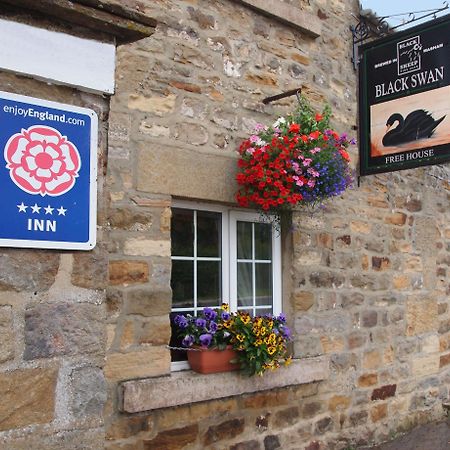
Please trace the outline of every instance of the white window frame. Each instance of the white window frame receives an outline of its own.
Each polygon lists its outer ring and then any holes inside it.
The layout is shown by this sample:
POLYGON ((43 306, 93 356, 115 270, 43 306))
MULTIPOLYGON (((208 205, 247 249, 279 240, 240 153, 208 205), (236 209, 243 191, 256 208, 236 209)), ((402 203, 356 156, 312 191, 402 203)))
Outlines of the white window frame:
MULTIPOLYGON (((231 311, 238 311, 237 300, 237 222, 241 221, 265 223, 261 215, 254 211, 249 210, 245 210, 206 203, 178 200, 173 200, 171 208, 175 208, 213 212, 218 212, 222 214, 221 229, 222 233, 221 238, 222 272, 222 297, 223 301, 228 302, 231 311)), ((279 230, 272 226, 272 288, 273 302, 272 306, 274 315, 279 315, 282 311, 282 279, 281 238, 279 230)), ((171 367, 172 371, 184 370, 189 368, 187 361, 171 362, 171 367)), ((175 308, 175 310, 182 313, 183 309, 191 311, 194 308, 175 308)), ((184 257, 176 257, 171 256, 171 260, 183 260, 184 257)), ((195 312, 202 308, 195 307, 195 312)), ((257 262, 253 257, 252 261, 257 262)))

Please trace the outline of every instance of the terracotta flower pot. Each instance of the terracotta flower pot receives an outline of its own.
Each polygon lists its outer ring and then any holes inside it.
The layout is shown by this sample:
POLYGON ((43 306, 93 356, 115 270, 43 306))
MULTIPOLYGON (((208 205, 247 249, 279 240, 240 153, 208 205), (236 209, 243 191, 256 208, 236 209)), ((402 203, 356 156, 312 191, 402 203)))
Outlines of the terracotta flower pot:
POLYGON ((188 361, 192 370, 199 373, 206 374, 230 371, 236 370, 239 368, 239 364, 235 363, 231 363, 231 360, 237 360, 237 355, 230 345, 227 348, 223 350, 202 348, 198 346, 195 350, 187 352, 188 361))

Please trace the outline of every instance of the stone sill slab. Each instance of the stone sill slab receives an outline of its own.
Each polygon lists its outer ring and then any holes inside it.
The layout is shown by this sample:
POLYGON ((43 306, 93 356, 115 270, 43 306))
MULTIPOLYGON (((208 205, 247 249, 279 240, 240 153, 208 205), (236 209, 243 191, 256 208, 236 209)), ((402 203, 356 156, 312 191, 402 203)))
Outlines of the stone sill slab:
POLYGON ((329 377, 329 359, 326 355, 317 357, 294 360, 288 367, 283 367, 273 373, 269 372, 262 377, 244 377, 235 372, 231 372, 205 375, 196 373, 191 371, 175 372, 167 376, 127 381, 119 384, 119 408, 121 412, 130 413, 135 413, 222 398, 296 385, 325 380, 329 377))

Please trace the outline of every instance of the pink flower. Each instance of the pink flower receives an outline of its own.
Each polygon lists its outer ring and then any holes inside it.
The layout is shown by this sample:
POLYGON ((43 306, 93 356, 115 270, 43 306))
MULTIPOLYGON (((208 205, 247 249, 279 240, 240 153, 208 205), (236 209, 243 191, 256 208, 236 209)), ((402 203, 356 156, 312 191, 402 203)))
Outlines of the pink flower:
POLYGON ((259 136, 255 135, 251 135, 249 139, 249 140, 251 143, 255 143, 259 141, 260 140, 259 136))
POLYGON ((312 163, 312 159, 310 158, 305 158, 303 162, 303 166, 307 167, 312 163))
POLYGON ((313 154, 315 154, 321 151, 321 148, 320 147, 316 147, 312 149, 309 151, 313 154))
POLYGON ((54 128, 46 126, 32 126, 26 130, 22 129, 21 133, 17 133, 10 137, 4 149, 4 156, 7 163, 6 167, 10 170, 10 176, 13 182, 21 189, 30 194, 45 196, 59 196, 69 191, 74 185, 81 166, 81 160, 77 148, 54 128))

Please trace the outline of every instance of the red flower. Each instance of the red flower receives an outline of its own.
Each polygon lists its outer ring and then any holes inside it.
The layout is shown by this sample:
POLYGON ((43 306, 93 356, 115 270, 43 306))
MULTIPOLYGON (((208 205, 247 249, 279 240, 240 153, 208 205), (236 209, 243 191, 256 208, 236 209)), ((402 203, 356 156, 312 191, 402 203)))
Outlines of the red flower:
POLYGON ((346 160, 348 162, 350 161, 350 157, 348 153, 344 149, 340 149, 339 151, 344 160, 346 160))
POLYGON ((315 120, 318 122, 320 122, 323 118, 323 116, 322 115, 317 113, 315 116, 315 120))
POLYGON ((291 133, 298 133, 300 130, 300 125, 296 123, 292 123, 290 126, 288 131, 291 133))

